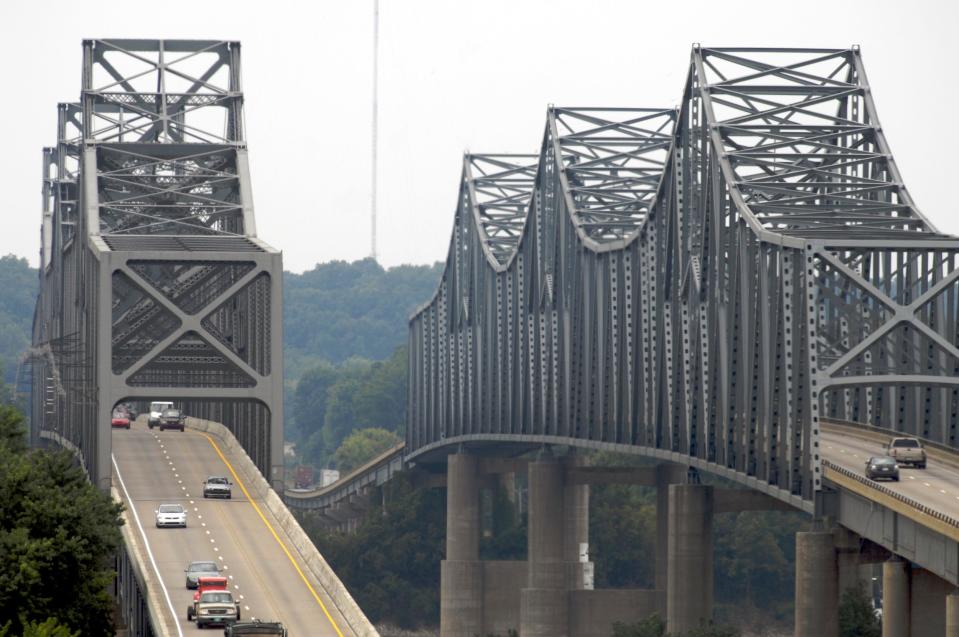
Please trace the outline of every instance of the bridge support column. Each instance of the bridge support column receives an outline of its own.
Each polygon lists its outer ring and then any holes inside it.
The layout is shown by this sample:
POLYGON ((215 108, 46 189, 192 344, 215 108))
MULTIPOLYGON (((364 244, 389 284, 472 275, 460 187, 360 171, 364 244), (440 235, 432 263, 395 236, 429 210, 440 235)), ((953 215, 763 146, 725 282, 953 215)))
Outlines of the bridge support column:
POLYGON ((483 564, 479 560, 479 543, 480 513, 477 457, 468 454, 459 453, 448 456, 447 481, 447 502, 446 559, 441 562, 441 603, 440 637, 472 637, 483 634, 483 564))
POLYGON ((667 633, 680 633, 698 627, 702 622, 711 620, 713 601, 713 544, 712 539, 713 487, 699 484, 674 484, 669 487, 667 590, 667 633))
POLYGON ((661 463, 656 466, 655 471, 657 499, 656 510, 657 517, 655 589, 661 591, 667 591, 668 565, 668 544, 669 530, 668 526, 669 512, 669 485, 684 482, 686 471, 684 467, 671 463, 661 463))
POLYGON ((528 586, 521 591, 520 620, 520 637, 569 637, 568 572, 568 563, 564 554, 565 539, 563 466, 553 458, 545 458, 529 463, 528 572, 528 586))
MULTIPOLYGON (((564 540, 564 557, 569 567, 568 590, 592 589, 592 565, 588 561, 589 539, 589 506, 590 488, 588 484, 568 484, 564 485, 564 517, 565 521, 564 540), (582 558, 585 551, 585 560, 582 558)), ((569 466, 582 466, 585 464, 583 455, 573 455, 567 464, 569 466)))
POLYGON ((947 602, 950 595, 954 590, 954 586, 927 570, 918 567, 910 569, 910 637, 938 637, 947 633, 947 602))
POLYGON ((895 555, 894 557, 883 563, 883 610, 882 637, 908 637, 911 623, 910 612, 910 588, 909 563, 895 555))
POLYGON ((838 637, 839 624, 838 619, 838 568, 834 533, 830 531, 821 531, 799 532, 796 536, 795 617, 795 637, 838 637))
POLYGON ((946 598, 946 637, 959 637, 959 591, 953 590, 946 598))

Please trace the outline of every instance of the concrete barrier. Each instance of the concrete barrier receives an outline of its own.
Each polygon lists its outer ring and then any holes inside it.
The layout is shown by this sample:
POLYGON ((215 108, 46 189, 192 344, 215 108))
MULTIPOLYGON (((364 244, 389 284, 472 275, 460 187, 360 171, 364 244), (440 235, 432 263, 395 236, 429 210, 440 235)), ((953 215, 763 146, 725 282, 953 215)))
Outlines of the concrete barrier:
POLYGON ((347 623, 350 631, 358 637, 379 637, 377 632, 358 606, 346 588, 319 552, 280 497, 271 487, 230 431, 221 423, 193 418, 186 418, 187 428, 206 433, 215 438, 225 447, 224 452, 228 454, 251 494, 271 512, 285 534, 292 548, 317 584, 324 590, 347 623))
MULTIPOLYGON (((112 486, 111 491, 113 499, 124 504, 126 508, 121 515, 124 523, 120 528, 126 550, 130 558, 130 566, 136 582, 137 592, 145 597, 145 601, 149 611, 149 623, 154 635, 158 637, 175 637, 179 634, 162 590, 157 573, 153 570, 138 528, 129 509, 133 505, 122 498, 117 486, 112 486)), ((128 603, 136 603, 133 599, 128 603)), ((114 481, 117 476, 114 471, 114 481)))

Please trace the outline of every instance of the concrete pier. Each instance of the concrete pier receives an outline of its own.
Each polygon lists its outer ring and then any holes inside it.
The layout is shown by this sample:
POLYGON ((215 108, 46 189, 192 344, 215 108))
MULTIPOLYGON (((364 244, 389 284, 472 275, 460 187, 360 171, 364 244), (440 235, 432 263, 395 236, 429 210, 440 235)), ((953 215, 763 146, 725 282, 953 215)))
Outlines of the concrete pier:
POLYGON ((883 563, 883 612, 882 637, 908 637, 911 623, 910 602, 911 602, 909 564, 905 561, 898 557, 894 557, 883 563))
POLYGON ((655 589, 666 592, 668 575, 668 535, 669 485, 682 483, 685 477, 686 469, 682 466, 670 463, 661 463, 655 466, 655 483, 657 495, 657 512, 655 589))
POLYGON ((910 604, 910 637, 939 637, 946 634, 947 619, 946 618, 948 597, 954 590, 954 586, 927 570, 916 567, 912 567, 909 574, 910 604))
POLYGON ((441 614, 440 637, 472 637, 483 633, 483 565, 479 560, 479 543, 480 513, 477 459, 470 454, 458 453, 449 456, 447 474, 447 521, 446 558, 441 564, 441 589, 440 594, 441 614))
POLYGON ((565 535, 566 522, 564 514, 564 469, 561 463, 549 456, 529 463, 528 574, 527 588, 521 590, 520 623, 520 634, 524 637, 569 637, 568 566, 564 553, 566 548, 565 535))
POLYGON ((946 598, 946 629, 945 631, 946 637, 959 637, 959 591, 953 590, 946 598))
POLYGON ((835 544, 835 537, 832 531, 797 532, 796 539, 795 613, 794 637, 838 637, 839 626, 838 615, 838 568, 835 544))
MULTIPOLYGON (((593 566, 579 558, 584 547, 588 556, 589 538, 589 504, 590 488, 588 484, 572 484, 567 482, 563 487, 564 501, 564 558, 568 566, 568 590, 581 590, 592 587, 591 576, 587 582, 587 568, 593 566)), ((584 455, 574 455, 566 461, 567 468, 585 466, 584 455)))
POLYGON ((667 633, 680 633, 699 626, 702 622, 711 620, 713 603, 713 546, 712 537, 713 487, 699 484, 669 485, 667 591, 667 633))

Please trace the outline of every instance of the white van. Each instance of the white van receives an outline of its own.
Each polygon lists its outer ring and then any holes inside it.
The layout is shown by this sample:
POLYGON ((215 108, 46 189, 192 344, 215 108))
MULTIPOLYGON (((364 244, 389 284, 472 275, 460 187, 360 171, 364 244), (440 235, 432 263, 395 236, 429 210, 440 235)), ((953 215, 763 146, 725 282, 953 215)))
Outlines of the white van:
POLYGON ((162 412, 166 409, 173 408, 174 404, 173 402, 165 401, 155 401, 150 404, 150 410, 148 422, 148 425, 151 429, 155 426, 159 425, 162 412))

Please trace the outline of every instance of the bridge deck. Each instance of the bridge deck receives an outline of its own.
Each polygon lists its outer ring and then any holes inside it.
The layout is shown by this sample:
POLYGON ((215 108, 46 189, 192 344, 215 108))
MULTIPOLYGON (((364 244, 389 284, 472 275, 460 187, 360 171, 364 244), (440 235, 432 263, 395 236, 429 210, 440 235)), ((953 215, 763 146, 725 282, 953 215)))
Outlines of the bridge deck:
POLYGON ((293 564, 299 557, 278 521, 262 503, 249 500, 227 464, 237 466, 227 449, 219 447, 222 456, 207 437, 189 429, 185 432, 149 430, 139 421, 130 431, 113 432, 113 449, 120 475, 136 510, 164 585, 169 595, 182 635, 197 630, 195 624, 186 621, 186 608, 192 602, 193 592, 185 588, 184 569, 190 561, 212 559, 220 562, 238 595, 242 596, 242 617, 283 621, 292 636, 334 637, 353 634, 323 588, 302 564, 293 564), (188 527, 184 529, 156 529, 154 523, 154 510, 160 503, 177 502, 189 507, 188 527), (227 475, 234 483, 233 500, 203 500, 202 483, 207 475, 227 475))

